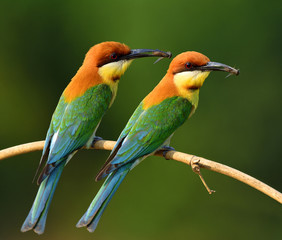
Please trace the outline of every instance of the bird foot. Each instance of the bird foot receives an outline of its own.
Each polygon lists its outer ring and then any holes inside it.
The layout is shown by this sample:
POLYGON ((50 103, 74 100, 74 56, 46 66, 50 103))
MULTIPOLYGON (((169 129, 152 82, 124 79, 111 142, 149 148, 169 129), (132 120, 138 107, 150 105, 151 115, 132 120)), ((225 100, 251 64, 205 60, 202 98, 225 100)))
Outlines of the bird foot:
POLYGON ((170 159, 166 157, 167 152, 171 151, 175 151, 175 149, 173 147, 169 146, 164 146, 160 149, 162 152, 163 157, 167 160, 171 160, 170 159))
POLYGON ((97 141, 105 140, 101 137, 97 136, 95 136, 91 144, 91 147, 95 147, 94 146, 97 141))
POLYGON ((191 167, 194 173, 196 173, 200 178, 202 182, 209 194, 211 194, 216 191, 215 190, 211 190, 206 183, 200 171, 200 158, 194 156, 191 161, 191 167))

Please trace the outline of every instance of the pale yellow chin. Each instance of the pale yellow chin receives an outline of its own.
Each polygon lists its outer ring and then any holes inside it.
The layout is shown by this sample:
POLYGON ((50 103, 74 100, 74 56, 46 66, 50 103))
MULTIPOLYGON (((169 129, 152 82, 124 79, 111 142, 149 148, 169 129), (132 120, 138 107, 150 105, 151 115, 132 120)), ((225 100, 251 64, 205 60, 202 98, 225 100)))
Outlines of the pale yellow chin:
POLYGON ((100 67, 98 72, 99 74, 106 83, 111 84, 111 82, 114 82, 118 80, 124 73, 130 65, 133 60, 120 60, 122 61, 113 62, 106 64, 101 67, 100 67))
POLYGON ((174 78, 174 82, 181 96, 189 100, 195 107, 195 109, 197 108, 199 99, 199 90, 200 88, 203 84, 205 80, 208 76, 210 72, 194 71, 186 71, 179 73, 175 74, 174 78))
POLYGON ((117 91, 118 87, 118 83, 120 78, 131 64, 133 60, 120 60, 122 61, 113 62, 106 64, 99 68, 98 72, 101 77, 103 82, 109 85, 113 93, 113 96, 111 104, 112 104, 116 96, 117 91))

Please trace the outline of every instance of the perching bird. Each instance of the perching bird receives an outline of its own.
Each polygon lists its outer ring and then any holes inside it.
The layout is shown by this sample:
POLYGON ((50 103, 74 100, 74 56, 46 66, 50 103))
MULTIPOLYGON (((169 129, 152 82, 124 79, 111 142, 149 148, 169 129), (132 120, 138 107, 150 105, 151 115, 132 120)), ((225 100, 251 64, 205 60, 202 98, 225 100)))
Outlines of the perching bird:
POLYGON ((163 149, 167 151, 173 148, 169 147, 170 140, 176 129, 184 123, 195 111, 198 105, 199 95, 199 90, 211 71, 223 71, 238 75, 239 71, 229 66, 220 63, 212 62, 205 56, 197 52, 184 52, 173 59, 166 74, 159 84, 145 98, 139 105, 131 117, 118 139, 108 159, 98 174, 95 180, 99 180, 108 176, 86 212, 77 224, 77 227, 87 226, 88 231, 93 232, 97 226, 101 216, 110 200, 122 181, 129 172, 132 169, 145 158, 158 150, 163 149))
POLYGON ((85 56, 84 62, 63 93, 60 99, 52 118, 47 134, 44 148, 38 169, 45 164, 37 182, 40 186, 32 207, 21 229, 22 233, 23 232, 33 229, 35 233, 41 234, 44 232, 45 224, 48 211, 54 192, 63 169, 67 163, 76 152, 76 151, 84 146, 89 147, 96 137, 95 134, 101 120, 106 111, 112 104, 116 96, 119 79, 130 65, 133 59, 145 57, 170 57, 170 53, 163 52, 158 50, 144 49, 136 49, 132 50, 124 44, 116 42, 103 42, 92 47, 85 56))

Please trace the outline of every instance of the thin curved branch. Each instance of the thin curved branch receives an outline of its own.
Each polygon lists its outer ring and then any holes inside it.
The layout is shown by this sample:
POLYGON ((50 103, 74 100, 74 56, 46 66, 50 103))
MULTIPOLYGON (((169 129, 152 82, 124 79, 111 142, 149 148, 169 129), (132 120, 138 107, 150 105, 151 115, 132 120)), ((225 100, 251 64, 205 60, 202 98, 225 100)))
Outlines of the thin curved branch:
POLYGON ((11 157, 35 151, 39 151, 43 149, 45 141, 35 141, 37 142, 33 142, 19 145, 1 150, 0 151, 0 160, 2 160, 11 157))
MULTIPOLYGON (((182 162, 191 166, 196 173, 200 174, 199 168, 204 168, 212 171, 217 172, 238 180, 262 192, 282 204, 282 194, 278 191, 258 180, 240 171, 225 165, 200 157, 193 155, 188 154, 175 151, 169 151, 165 154, 165 158, 182 162), (194 169, 196 165, 196 170, 194 169)), ((2 160, 14 156, 43 149, 44 143, 46 141, 37 141, 8 148, 0 151, 0 160, 2 160)), ((112 150, 116 142, 114 141, 99 140, 95 142, 93 147, 90 149, 112 150)), ((158 151, 155 155, 163 157, 163 151, 158 151)))

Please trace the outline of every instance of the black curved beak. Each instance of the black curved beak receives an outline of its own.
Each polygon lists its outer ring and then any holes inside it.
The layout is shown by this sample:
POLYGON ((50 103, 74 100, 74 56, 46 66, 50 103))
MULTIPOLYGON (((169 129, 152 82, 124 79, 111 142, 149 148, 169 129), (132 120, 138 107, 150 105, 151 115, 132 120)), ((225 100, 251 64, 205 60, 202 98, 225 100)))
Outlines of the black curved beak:
POLYGON ((230 74, 239 75, 239 70, 236 69, 224 64, 215 62, 208 62, 206 65, 198 67, 196 68, 202 71, 222 71, 230 73, 230 74))
POLYGON ((125 59, 126 60, 134 59, 138 58, 151 57, 170 58, 171 58, 172 55, 171 52, 166 52, 156 49, 157 50, 149 49, 132 49, 130 53, 126 55, 120 57, 119 60, 125 59))

